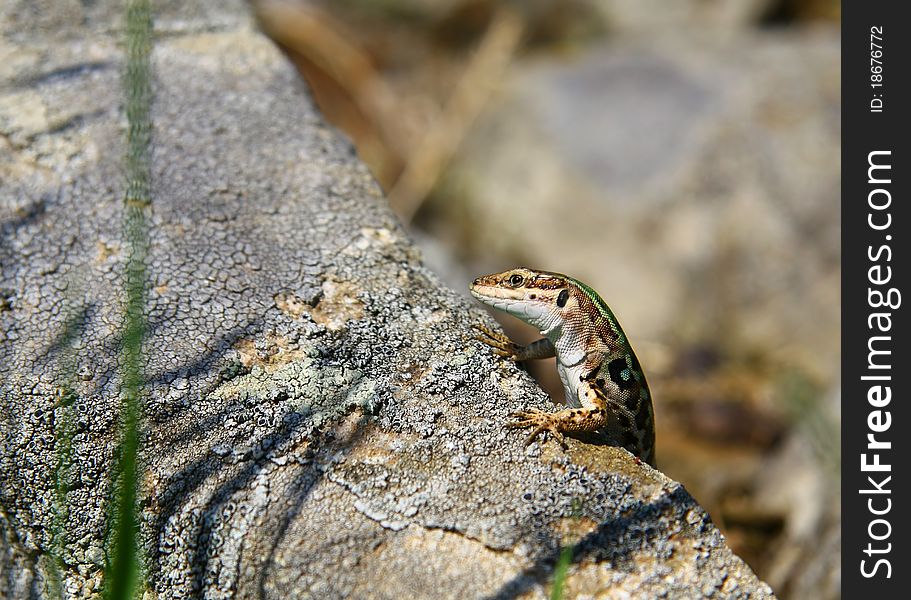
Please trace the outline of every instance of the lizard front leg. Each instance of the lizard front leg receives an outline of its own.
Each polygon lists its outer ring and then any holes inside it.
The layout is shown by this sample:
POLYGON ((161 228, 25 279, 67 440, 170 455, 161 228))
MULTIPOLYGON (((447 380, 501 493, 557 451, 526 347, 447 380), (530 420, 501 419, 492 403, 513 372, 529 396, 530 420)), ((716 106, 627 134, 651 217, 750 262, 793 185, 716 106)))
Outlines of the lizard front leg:
POLYGON ((481 334, 473 337, 475 339, 491 347, 496 355, 518 362, 527 360, 551 358, 556 355, 555 348, 549 339, 543 338, 524 346, 516 344, 503 334, 492 330, 482 325, 473 325, 481 334))
POLYGON ((565 409, 554 413, 549 413, 535 409, 514 412, 510 416, 519 420, 505 425, 510 428, 535 427, 526 439, 525 445, 530 444, 539 435, 545 432, 549 432, 565 450, 567 446, 564 439, 563 433, 573 433, 594 432, 605 426, 608 421, 608 402, 603 392, 586 381, 582 381, 579 387, 579 396, 584 408, 565 409))

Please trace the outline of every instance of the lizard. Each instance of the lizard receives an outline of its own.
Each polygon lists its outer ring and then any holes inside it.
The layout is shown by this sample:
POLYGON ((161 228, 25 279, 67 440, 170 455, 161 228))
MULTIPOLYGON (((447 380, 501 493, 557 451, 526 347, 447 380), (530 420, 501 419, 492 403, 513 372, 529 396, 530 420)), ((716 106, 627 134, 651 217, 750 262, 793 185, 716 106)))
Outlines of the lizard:
POLYGON ((515 412, 509 416, 518 420, 505 424, 512 428, 533 428, 525 443, 529 444, 546 431, 565 449, 566 445, 563 434, 603 432, 611 443, 625 448, 636 457, 655 467, 654 411, 646 378, 628 339, 610 308, 593 289, 576 279, 559 273, 522 268, 518 268, 479 277, 470 286, 470 293, 484 304, 506 312, 537 328, 543 337, 525 346, 517 345, 506 336, 481 325, 474 325, 480 334, 474 338, 493 348, 495 354, 516 361, 556 357, 558 372, 564 388, 567 409, 552 413, 534 409, 515 412))

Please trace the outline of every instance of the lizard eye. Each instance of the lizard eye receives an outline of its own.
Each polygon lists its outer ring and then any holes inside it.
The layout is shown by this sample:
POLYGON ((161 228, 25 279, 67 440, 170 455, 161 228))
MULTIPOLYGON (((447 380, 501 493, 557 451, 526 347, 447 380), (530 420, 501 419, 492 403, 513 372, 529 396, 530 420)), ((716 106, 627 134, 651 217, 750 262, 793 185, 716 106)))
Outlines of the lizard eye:
POLYGON ((524 279, 521 275, 517 274, 513 274, 513 275, 509 277, 509 282, 511 286, 518 287, 523 283, 524 279))

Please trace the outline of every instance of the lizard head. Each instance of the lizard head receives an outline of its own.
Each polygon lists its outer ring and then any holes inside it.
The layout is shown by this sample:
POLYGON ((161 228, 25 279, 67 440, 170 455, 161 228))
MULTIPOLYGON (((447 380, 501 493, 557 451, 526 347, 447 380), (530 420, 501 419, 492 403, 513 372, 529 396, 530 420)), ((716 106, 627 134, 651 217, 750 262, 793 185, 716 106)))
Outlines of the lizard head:
POLYGON ((469 286, 473 296, 483 303, 508 313, 539 329, 543 332, 562 322, 567 311, 573 311, 576 301, 570 288, 571 284, 567 278, 559 274, 523 268, 518 268, 479 277, 469 286))

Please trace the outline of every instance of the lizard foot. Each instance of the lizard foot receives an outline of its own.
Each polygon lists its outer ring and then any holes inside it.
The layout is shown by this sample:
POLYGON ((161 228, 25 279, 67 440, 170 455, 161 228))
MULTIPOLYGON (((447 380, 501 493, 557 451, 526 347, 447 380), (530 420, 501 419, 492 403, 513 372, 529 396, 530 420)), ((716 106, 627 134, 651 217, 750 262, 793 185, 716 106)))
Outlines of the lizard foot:
POLYGON ((475 324, 473 327, 481 333, 473 338, 491 347, 496 355, 516 361, 521 347, 514 343, 505 335, 490 329, 482 325, 475 324))
POLYGON ((526 446, 530 444, 542 433, 549 432, 565 451, 568 448, 563 435, 559 428, 560 422, 558 419, 554 418, 554 414, 533 409, 526 411, 511 412, 510 416, 519 420, 504 425, 509 428, 514 428, 535 427, 525 441, 526 446))

